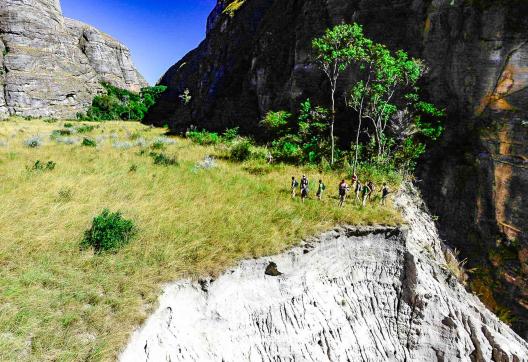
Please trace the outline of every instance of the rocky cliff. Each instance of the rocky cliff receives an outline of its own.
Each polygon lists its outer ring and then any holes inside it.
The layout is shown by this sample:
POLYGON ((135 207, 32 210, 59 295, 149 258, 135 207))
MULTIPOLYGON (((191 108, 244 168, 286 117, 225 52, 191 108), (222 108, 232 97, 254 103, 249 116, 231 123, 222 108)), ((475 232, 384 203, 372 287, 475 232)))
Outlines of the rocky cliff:
POLYGON ((147 83, 133 66, 129 50, 117 41, 94 28, 80 22, 64 18, 61 11, 59 0, 1 0, 0 5, 0 85, 3 89, 0 93, 0 118, 12 115, 62 118, 75 117, 76 113, 83 110, 90 104, 94 94, 101 90, 100 82, 105 81, 130 90, 138 90, 147 83))
MULTIPOLYGON (((311 61, 310 40, 333 24, 356 21, 364 25, 367 35, 395 49, 401 48, 426 61, 431 68, 424 86, 430 99, 448 110, 447 131, 441 143, 427 157, 420 171, 424 195, 433 212, 440 217, 440 230, 449 243, 459 248, 472 266, 480 268, 473 276, 472 286, 490 307, 505 314, 519 332, 528 338, 528 238, 526 229, 528 217, 528 36, 528 2, 523 0, 500 1, 480 0, 304 0, 247 0, 232 16, 222 13, 228 1, 219 1, 208 20, 208 35, 203 43, 170 69, 160 82, 170 87, 145 121, 160 125, 168 123, 177 131, 192 125, 220 130, 237 125, 243 132, 258 133, 257 123, 268 109, 289 109, 295 112, 300 101, 308 97, 326 105, 326 80, 311 61), (188 87, 193 98, 190 104, 184 106, 178 97, 188 87)), ((341 136, 352 131, 346 118, 336 124, 341 136)))
POLYGON ((407 193, 398 196, 398 204, 410 226, 404 229, 368 228, 338 228, 306 242, 302 246, 280 255, 242 262, 238 267, 228 271, 217 279, 198 282, 184 281, 168 286, 157 310, 141 330, 136 332, 120 359, 126 361, 388 361, 528 361, 528 344, 497 319, 475 296, 468 294, 448 270, 442 251, 442 246, 431 219, 407 193))

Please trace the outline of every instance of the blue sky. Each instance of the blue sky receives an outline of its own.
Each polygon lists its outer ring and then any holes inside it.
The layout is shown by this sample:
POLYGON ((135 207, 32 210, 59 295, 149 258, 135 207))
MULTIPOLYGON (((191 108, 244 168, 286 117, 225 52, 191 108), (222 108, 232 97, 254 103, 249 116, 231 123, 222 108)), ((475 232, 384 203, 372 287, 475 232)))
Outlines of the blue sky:
POLYGON ((114 37, 126 45, 132 52, 134 63, 150 84, 154 84, 168 68, 179 60, 189 51, 195 48, 205 37, 206 20, 217 0, 175 0, 171 1, 141 0, 98 0, 94 1, 78 0, 61 0, 64 15, 90 24, 114 37))

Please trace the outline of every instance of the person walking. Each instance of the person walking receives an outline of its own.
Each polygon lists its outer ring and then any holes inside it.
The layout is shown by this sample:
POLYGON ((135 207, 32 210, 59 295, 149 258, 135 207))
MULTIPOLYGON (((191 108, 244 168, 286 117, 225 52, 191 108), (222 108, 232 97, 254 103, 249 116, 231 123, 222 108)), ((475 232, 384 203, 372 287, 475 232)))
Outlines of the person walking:
POLYGON ((368 189, 369 187, 368 201, 371 202, 371 197, 375 191, 375 187, 372 181, 370 181, 367 183, 368 189))
POLYGON ((390 192, 388 187, 386 183, 383 183, 383 187, 381 191, 381 199, 380 204, 385 206, 387 198, 390 192))
POLYGON ((354 190, 355 192, 355 203, 359 202, 361 205, 361 193, 363 189, 363 186, 358 178, 356 178, 356 182, 354 190))
POLYGON ((365 207, 368 199, 370 195, 371 191, 369 184, 371 184, 370 180, 366 185, 363 186, 362 193, 363 203, 363 207, 365 207))
POLYGON ((291 194, 292 198, 295 198, 296 194, 296 190, 299 185, 298 181, 296 180, 294 176, 292 176, 291 187, 291 194))
POLYGON ((308 195, 308 188, 309 183, 307 178, 304 174, 301 179, 301 186, 300 184, 301 190, 301 197, 303 204, 308 195))
POLYGON ((325 191, 326 187, 322 180, 319 180, 318 189, 316 195, 319 200, 322 200, 323 192, 325 191))
POLYGON ((345 202, 347 193, 349 189, 349 187, 345 180, 343 179, 339 185, 339 207, 343 207, 345 202))

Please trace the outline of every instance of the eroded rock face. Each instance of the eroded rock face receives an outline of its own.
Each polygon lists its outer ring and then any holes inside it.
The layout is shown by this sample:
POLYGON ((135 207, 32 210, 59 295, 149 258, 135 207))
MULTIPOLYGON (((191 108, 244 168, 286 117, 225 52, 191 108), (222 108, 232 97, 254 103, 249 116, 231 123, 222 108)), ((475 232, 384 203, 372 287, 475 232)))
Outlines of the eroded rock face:
POLYGON ((133 66, 129 50, 121 44, 107 35, 88 25, 62 17, 59 0, 3 0, 0 4, 0 64, 2 68, 0 79, 2 90, 0 97, 0 117, 9 115, 57 117, 62 118, 75 117, 76 113, 84 110, 90 104, 94 94, 101 90, 101 82, 106 81, 120 87, 138 91, 146 82, 133 66))
POLYGON ((400 195, 397 201, 410 225, 409 229, 366 228, 338 228, 281 255, 246 261, 213 281, 190 282, 184 281, 168 286, 160 300, 159 308, 133 337, 120 359, 124 361, 294 361, 528 361, 528 344, 502 323, 474 296, 470 294, 445 270, 442 246, 431 218, 407 195, 400 195), (281 271, 280 275, 265 274, 271 262, 281 271))
MULTIPOLYGON (((351 0, 248 0, 232 18, 221 13, 226 3, 220 0, 208 20, 208 35, 203 43, 170 69, 160 82, 170 87, 145 120, 159 126, 169 123, 174 130, 184 130, 190 125, 222 131, 229 127, 240 126, 241 131, 258 136, 262 133, 257 123, 268 110, 286 109, 297 112, 300 101, 309 97, 315 102, 328 105, 327 84, 322 74, 311 61, 311 40, 333 24, 356 21, 364 25, 366 35, 395 49, 400 48, 427 61, 430 71, 423 85, 430 99, 449 111, 445 137, 429 155, 419 174, 424 195, 434 214, 439 215, 441 234, 453 245, 460 249, 471 265, 479 268, 497 284, 491 289, 489 280, 485 282, 490 295, 485 302, 493 308, 506 307, 515 315, 514 327, 528 339, 528 201, 528 16, 528 2, 520 0, 504 1, 474 0, 405 0, 401 1, 351 0), (515 244, 514 257, 505 258, 499 263, 489 255, 497 252, 497 245, 515 244), (185 106, 178 97, 187 87, 194 99, 185 106)), ((347 147, 347 135, 353 131, 349 117, 345 116, 336 123, 337 132, 347 147)), ((344 81, 337 98, 341 100, 348 81, 344 81)))

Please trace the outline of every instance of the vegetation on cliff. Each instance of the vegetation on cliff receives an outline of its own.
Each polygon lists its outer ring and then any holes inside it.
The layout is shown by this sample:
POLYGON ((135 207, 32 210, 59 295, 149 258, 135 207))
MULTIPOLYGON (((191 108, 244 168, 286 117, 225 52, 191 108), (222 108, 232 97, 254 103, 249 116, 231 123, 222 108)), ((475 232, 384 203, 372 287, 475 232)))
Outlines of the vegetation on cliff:
MULTIPOLYGON (((187 276, 215 275, 243 259, 278 253, 290 247, 303 238, 341 223, 358 224, 399 224, 400 216, 391 206, 381 207, 375 202, 365 208, 350 204, 341 209, 337 207, 337 185, 343 175, 336 172, 322 172, 316 167, 301 167, 283 164, 269 165, 266 160, 256 158, 241 162, 232 162, 222 157, 228 150, 221 144, 199 145, 186 139, 163 136, 165 130, 152 128, 133 122, 107 122, 97 123, 9 120, 0 124, 0 272, 0 360, 112 360, 127 341, 130 333, 144 320, 155 305, 162 284, 187 276), (310 198, 305 204, 290 198, 291 175, 299 176, 304 173, 309 177, 313 193, 318 179, 322 178, 328 187, 323 202, 310 198), (97 247, 105 234, 113 244, 115 230, 124 232, 125 242, 118 241, 119 248, 99 253, 82 245, 86 235, 97 247), (38 135, 39 146, 33 149, 23 142, 38 135), (84 137, 94 140, 97 147, 81 146, 84 137), (130 239, 131 222, 135 225, 134 237, 130 239), (97 217, 106 208, 112 211, 105 216, 97 217), (123 219, 111 216, 119 211, 123 219)), ((221 135, 223 141, 239 142, 234 131, 221 135)))
POLYGON ((155 104, 161 93, 162 93, 168 88, 164 86, 145 87, 138 93, 114 86, 108 83, 102 83, 106 93, 95 96, 87 112, 78 114, 78 119, 88 121, 128 120, 142 120, 150 108, 155 104))

